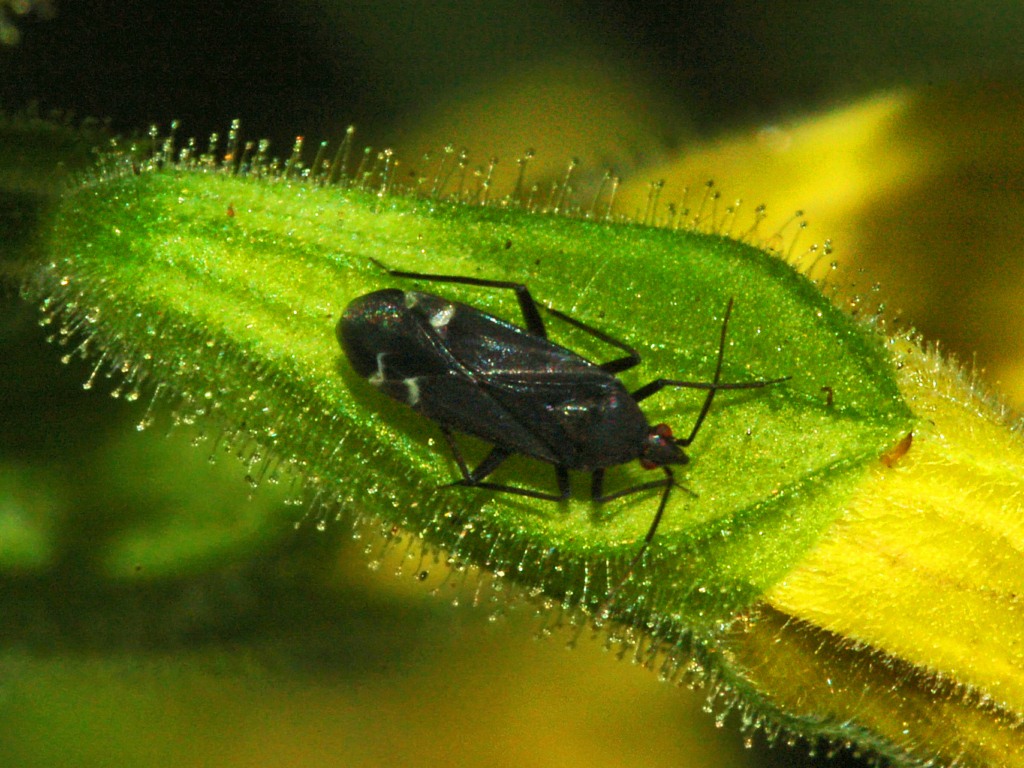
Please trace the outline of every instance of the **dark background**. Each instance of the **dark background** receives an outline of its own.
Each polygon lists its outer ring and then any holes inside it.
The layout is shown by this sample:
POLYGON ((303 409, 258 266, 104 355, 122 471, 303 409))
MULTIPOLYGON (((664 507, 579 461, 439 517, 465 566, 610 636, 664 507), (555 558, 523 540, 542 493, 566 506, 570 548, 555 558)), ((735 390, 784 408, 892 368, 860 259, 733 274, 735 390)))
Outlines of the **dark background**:
POLYGON ((1019 77, 1024 66, 1016 41, 1024 40, 1024 16, 1015 3, 914 3, 721 2, 717 3, 459 1, 440 4, 423 0, 335 3, 326 0, 229 2, 93 0, 57 3, 54 19, 23 18, 21 44, 0 51, 0 102, 8 111, 33 100, 85 116, 108 118, 122 131, 180 118, 188 130, 202 137, 237 116, 252 132, 287 144, 297 132, 333 139, 342 123, 356 123, 371 143, 401 143, 403 127, 432 101, 450 97, 453 91, 485 90, 495 76, 530 62, 595 50, 603 62, 632 71, 662 95, 668 107, 659 139, 672 144, 683 122, 705 135, 823 107, 890 86, 989 77, 1019 77))

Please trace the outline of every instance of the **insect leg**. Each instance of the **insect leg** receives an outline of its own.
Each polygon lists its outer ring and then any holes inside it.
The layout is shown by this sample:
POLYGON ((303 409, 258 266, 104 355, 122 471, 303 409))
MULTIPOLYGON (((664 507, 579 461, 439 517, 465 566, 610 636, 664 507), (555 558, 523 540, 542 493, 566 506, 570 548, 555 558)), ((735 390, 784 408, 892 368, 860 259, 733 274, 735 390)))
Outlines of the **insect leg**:
POLYGON ((511 455, 510 452, 502 448, 495 446, 491 450, 479 464, 461 482, 466 485, 479 486, 482 480, 491 474, 511 455))
POLYGON ((602 619, 607 618, 610 609, 621 589, 631 576, 635 568, 641 561, 656 533, 663 517, 672 488, 675 483, 672 470, 667 466, 662 466, 665 476, 663 480, 639 485, 629 489, 598 499, 596 494, 600 491, 603 480, 603 474, 600 469, 594 472, 592 489, 595 493, 595 500, 602 501, 626 495, 630 493, 660 486, 664 488, 655 514, 640 546, 629 562, 624 573, 605 597, 597 611, 597 615, 602 619))
POLYGON ((641 483, 607 495, 603 494, 604 469, 597 469, 592 472, 591 497, 593 502, 602 503, 626 496, 652 489, 664 487, 673 482, 671 478, 641 483))
POLYGON ((463 477, 464 481, 471 479, 471 474, 458 446, 455 441, 451 431, 445 427, 441 427, 442 433, 452 453, 453 457, 457 464, 463 477))
POLYGON ((480 487, 481 481, 496 470, 511 454, 507 451, 495 446, 480 463, 476 468, 471 471, 465 461, 451 431, 442 427, 442 433, 447 441, 462 475, 462 480, 450 484, 480 487))
POLYGON ((570 488, 568 470, 563 466, 559 465, 555 465, 556 481, 561 499, 567 499, 570 494, 570 488))
POLYGON ((700 429, 711 407, 715 393, 720 390, 732 390, 760 388, 789 380, 790 376, 773 379, 739 383, 699 382, 694 382, 660 379, 650 383, 633 393, 633 398, 638 402, 666 387, 677 387, 709 390, 701 409, 690 433, 686 438, 674 441, 684 448, 692 443, 700 429))
POLYGON ((732 390, 761 388, 788 380, 789 376, 774 379, 735 383, 722 383, 720 379, 724 356, 728 324, 734 301, 730 297, 721 328, 720 340, 714 376, 712 382, 696 382, 668 379, 657 379, 631 393, 634 400, 639 402, 667 387, 699 389, 707 390, 707 395, 688 438, 676 440, 679 445, 686 447, 692 443, 700 429, 710 409, 716 392, 720 390, 732 390))
POLYGON ((558 502, 563 501, 569 496, 569 489, 567 485, 564 489, 557 494, 548 493, 529 489, 515 487, 502 484, 478 481, 470 482, 462 480, 449 485, 465 486, 492 490, 505 493, 548 501, 554 501, 558 502))
POLYGON ((371 261, 394 277, 399 277, 438 282, 442 282, 484 287, 500 288, 514 290, 528 330, 531 334, 547 339, 546 329, 536 303, 525 284, 508 281, 491 280, 464 276, 440 275, 394 270, 387 267, 372 257, 371 261))
POLYGON ((442 429, 442 432, 451 449, 463 479, 447 484, 451 486, 462 486, 487 489, 543 500, 560 501, 567 499, 570 494, 568 472, 564 467, 555 465, 559 494, 553 494, 494 483, 484 482, 485 478, 494 472, 511 454, 502 448, 494 447, 472 472, 466 464, 450 430, 442 429))
POLYGON ((637 350, 633 347, 603 331, 581 321, 565 313, 547 306, 547 311, 555 317, 595 337, 602 341, 627 353, 626 357, 618 358, 599 365, 602 370, 612 374, 621 372, 634 367, 640 363, 641 358, 637 350))

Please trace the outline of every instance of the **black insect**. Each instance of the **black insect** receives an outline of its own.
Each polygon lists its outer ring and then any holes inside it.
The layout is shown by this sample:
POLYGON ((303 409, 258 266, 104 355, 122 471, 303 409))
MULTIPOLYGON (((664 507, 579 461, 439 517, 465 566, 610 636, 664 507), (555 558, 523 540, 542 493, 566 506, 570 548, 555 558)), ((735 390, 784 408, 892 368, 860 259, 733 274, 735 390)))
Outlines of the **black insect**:
POLYGON ((655 535, 675 483, 671 466, 689 462, 683 450, 695 440, 718 390, 762 388, 786 378, 735 383, 720 382, 728 323, 733 303, 730 298, 725 311, 714 376, 709 383, 660 378, 630 393, 615 375, 639 365, 641 357, 635 348, 558 310, 546 308, 551 315, 624 352, 625 356, 598 365, 549 340, 537 305, 524 283, 391 270, 379 265, 394 277, 512 290, 516 294, 527 328, 521 328, 466 304, 423 292, 383 289, 351 301, 336 327, 337 337, 354 370, 378 388, 439 425, 463 477, 452 483, 559 502, 570 495, 569 470, 591 472, 591 500, 602 502, 662 487, 659 505, 640 548, 627 568, 624 583, 655 535), (638 404, 668 386, 708 391, 688 436, 676 439, 667 423, 651 426, 638 404), (523 454, 554 465, 557 494, 485 481, 512 454, 523 454), (645 469, 661 468, 664 477, 606 494, 604 490, 605 469, 637 459, 645 469), (493 445, 486 457, 471 471, 453 438, 453 432, 469 434, 493 445))

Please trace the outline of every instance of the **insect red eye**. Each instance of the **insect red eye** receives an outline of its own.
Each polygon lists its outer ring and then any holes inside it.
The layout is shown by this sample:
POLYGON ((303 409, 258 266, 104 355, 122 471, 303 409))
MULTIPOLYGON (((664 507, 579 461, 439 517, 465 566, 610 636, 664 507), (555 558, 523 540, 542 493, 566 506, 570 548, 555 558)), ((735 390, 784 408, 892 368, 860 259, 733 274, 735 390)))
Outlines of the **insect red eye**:
POLYGON ((659 437, 667 440, 671 440, 673 436, 672 430, 670 426, 664 423, 658 423, 653 429, 654 433, 659 437))

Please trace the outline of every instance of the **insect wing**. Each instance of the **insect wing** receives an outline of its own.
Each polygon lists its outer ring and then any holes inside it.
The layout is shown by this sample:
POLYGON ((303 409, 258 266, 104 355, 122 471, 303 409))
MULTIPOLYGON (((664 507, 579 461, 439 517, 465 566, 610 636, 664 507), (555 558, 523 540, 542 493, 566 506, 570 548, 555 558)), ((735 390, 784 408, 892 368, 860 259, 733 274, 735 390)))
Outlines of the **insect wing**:
POLYGON ((376 384, 386 380, 403 380, 413 376, 428 375, 444 375, 450 371, 451 362, 432 335, 425 331, 419 316, 407 310, 404 291, 388 289, 361 296, 348 305, 336 329, 338 340, 346 356, 358 374, 376 384))
POLYGON ((428 294, 409 293, 416 298, 411 310, 418 314, 447 350, 454 361, 477 377, 498 382, 505 379, 514 382, 524 375, 550 375, 557 379, 595 369, 594 365, 574 352, 501 319, 465 304, 447 301, 439 297, 428 294))
MULTIPOLYGON (((452 397, 429 397, 432 407, 455 406, 455 392, 469 389, 454 411, 443 416, 433 413, 432 418, 489 441, 544 460, 574 468, 596 465, 598 454, 619 461, 633 459, 646 427, 646 421, 617 378, 570 350, 467 305, 449 302, 432 295, 420 295, 413 307, 450 355, 453 367, 459 366, 467 379, 457 384, 440 382, 452 397), (625 443, 620 447, 592 445, 609 429, 625 443)), ((434 382, 421 381, 420 394, 434 382)))
POLYGON ((417 411, 454 431, 474 436, 515 453, 520 453, 554 463, 560 463, 560 457, 548 443, 535 434, 532 423, 522 421, 519 416, 506 408, 476 381, 462 377, 448 376, 444 377, 424 377, 417 380, 419 400, 415 407, 417 411))
POLYGON ((616 378, 570 350, 470 306, 425 293, 388 289, 362 296, 348 306, 337 328, 339 340, 354 369, 386 394, 406 404, 450 430, 465 433, 515 452, 572 468, 596 467, 602 459, 620 462, 635 457, 635 447, 642 438, 632 433, 646 427, 642 415, 616 378), (605 438, 608 432, 624 441, 619 450, 611 450, 605 438))
POLYGON ((459 371, 462 375, 457 382, 451 376, 439 381, 426 376, 419 381, 421 400, 418 410, 443 424, 509 449, 555 463, 563 463, 566 434, 557 423, 557 414, 548 405, 571 398, 576 387, 595 376, 604 380, 609 376, 582 357, 544 338, 468 305, 449 301, 430 294, 412 294, 410 310, 421 318, 425 332, 436 337, 439 350, 449 356, 450 372, 459 371))
MULTIPOLYGON (((513 450, 550 461, 556 460, 548 448, 481 386, 479 375, 453 354, 447 342, 451 335, 444 319, 459 311, 483 322, 482 327, 487 327, 487 320, 500 321, 465 305, 454 305, 435 296, 389 289, 361 296, 347 307, 337 328, 339 342, 356 372, 386 394, 409 405, 423 415, 454 431, 469 434, 513 450)), ((459 346, 464 351, 473 349, 472 341, 462 340, 459 346)), ((478 361, 481 357, 468 354, 470 361, 478 361)))

